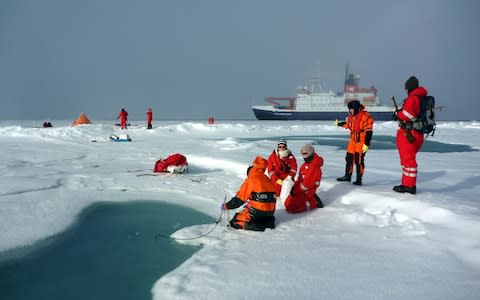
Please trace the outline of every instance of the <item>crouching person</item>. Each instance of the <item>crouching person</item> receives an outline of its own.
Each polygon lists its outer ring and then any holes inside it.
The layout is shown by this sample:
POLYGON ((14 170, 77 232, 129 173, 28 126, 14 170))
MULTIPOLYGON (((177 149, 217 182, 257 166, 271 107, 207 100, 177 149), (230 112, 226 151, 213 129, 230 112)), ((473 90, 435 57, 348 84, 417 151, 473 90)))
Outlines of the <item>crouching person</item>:
POLYGON ((285 201, 285 208, 288 213, 299 213, 307 210, 307 202, 311 209, 324 207, 320 199, 316 194, 316 190, 320 185, 322 174, 323 158, 315 153, 315 149, 312 145, 306 144, 301 149, 301 154, 304 160, 304 162, 300 168, 297 180, 294 185, 290 194, 285 201))
POLYGON ((269 177, 264 174, 268 163, 264 158, 257 156, 250 167, 247 170, 247 177, 234 197, 226 203, 222 203, 221 209, 224 210, 234 209, 244 205, 244 209, 240 212, 235 214, 230 223, 233 228, 258 231, 263 231, 267 228, 275 228, 275 219, 274 215, 276 204, 276 195, 275 197, 276 188, 271 181, 269 177))
POLYGON ((154 172, 166 172, 170 173, 181 174, 187 172, 188 172, 188 165, 187 158, 179 153, 176 153, 171 155, 164 159, 161 158, 161 159, 156 162, 154 168, 154 172))

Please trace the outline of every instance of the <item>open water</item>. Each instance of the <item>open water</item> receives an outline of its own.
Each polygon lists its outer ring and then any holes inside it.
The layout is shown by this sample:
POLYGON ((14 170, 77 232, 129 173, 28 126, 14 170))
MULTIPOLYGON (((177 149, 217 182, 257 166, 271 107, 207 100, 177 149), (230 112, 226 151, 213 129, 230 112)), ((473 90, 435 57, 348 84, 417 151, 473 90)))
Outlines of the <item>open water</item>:
POLYGON ((0 262, 0 299, 4 300, 83 299, 151 299, 151 287, 161 276, 174 269, 191 256, 199 247, 182 245, 169 238, 155 238, 158 234, 167 236, 181 228, 197 224, 215 223, 212 218, 189 208, 153 201, 141 201, 125 203, 101 203, 93 205, 82 212, 75 224, 62 233, 48 239, 26 249, 18 249, 8 255, 14 257, 0 262))
MULTIPOLYGON (((280 136, 256 138, 247 138, 241 139, 248 141, 271 140, 273 144, 280 139, 286 139, 287 141, 300 140, 305 140, 309 141, 314 145, 333 146, 341 149, 345 149, 349 140, 349 135, 348 133, 344 135, 306 135, 284 136, 280 136)), ((436 141, 431 137, 425 139, 420 152, 450 153, 457 152, 474 152, 478 150, 468 145, 460 144, 449 144, 436 141)), ((395 136, 379 135, 374 134, 370 145, 371 149, 380 150, 393 150, 397 149, 395 136)))

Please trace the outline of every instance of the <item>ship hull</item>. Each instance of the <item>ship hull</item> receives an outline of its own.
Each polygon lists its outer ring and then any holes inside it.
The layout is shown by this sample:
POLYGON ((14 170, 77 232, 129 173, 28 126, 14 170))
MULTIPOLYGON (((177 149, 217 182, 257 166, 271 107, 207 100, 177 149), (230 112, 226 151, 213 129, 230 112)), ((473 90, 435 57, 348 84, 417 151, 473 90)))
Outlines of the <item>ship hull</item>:
MULTIPOLYGON (((339 119, 341 120, 346 118, 349 112, 345 111, 304 111, 282 110, 272 110, 257 108, 253 108, 253 112, 258 120, 332 120, 339 119)), ((392 120, 393 111, 369 111, 367 110, 374 120, 383 121, 388 121, 392 120)))

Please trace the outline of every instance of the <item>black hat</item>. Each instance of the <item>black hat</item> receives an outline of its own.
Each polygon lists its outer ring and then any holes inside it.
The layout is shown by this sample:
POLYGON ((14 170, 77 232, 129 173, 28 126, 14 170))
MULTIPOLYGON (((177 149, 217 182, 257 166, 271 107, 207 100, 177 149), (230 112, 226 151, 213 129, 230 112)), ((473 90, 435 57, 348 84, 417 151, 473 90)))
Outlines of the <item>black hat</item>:
POLYGON ((349 109, 358 109, 360 107, 360 103, 359 100, 354 100, 350 101, 347 105, 349 109))
POLYGON ((354 113, 357 114, 360 109, 360 104, 359 100, 353 100, 349 102, 348 103, 347 105, 349 109, 354 109, 354 113))
POLYGON ((415 76, 411 76, 405 83, 405 89, 407 89, 408 93, 411 93, 414 89, 418 88, 419 84, 418 80, 415 76))

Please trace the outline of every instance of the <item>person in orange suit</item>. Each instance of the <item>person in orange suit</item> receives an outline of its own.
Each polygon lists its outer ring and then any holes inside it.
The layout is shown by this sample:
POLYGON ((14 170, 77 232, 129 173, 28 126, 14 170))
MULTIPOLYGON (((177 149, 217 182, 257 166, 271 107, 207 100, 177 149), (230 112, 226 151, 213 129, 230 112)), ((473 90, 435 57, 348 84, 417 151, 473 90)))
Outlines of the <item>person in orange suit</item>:
POLYGON ((314 147, 308 143, 301 148, 301 154, 305 162, 300 166, 298 177, 292 189, 290 194, 285 201, 284 205, 288 213, 299 213, 308 210, 307 203, 309 204, 310 209, 318 208, 322 208, 323 204, 319 197, 316 195, 316 191, 320 185, 322 174, 323 158, 316 153, 314 147))
POLYGON ((336 125, 350 130, 350 139, 347 148, 347 152, 345 158, 346 161, 345 176, 337 178, 337 181, 345 181, 350 182, 353 171, 353 166, 355 163, 356 169, 356 180, 353 184, 358 185, 362 185, 362 179, 365 168, 365 155, 369 148, 373 133, 373 123, 374 121, 370 114, 366 111, 364 106, 357 100, 353 100, 348 103, 349 114, 345 122, 339 122, 336 120, 336 125))
POLYGON ((259 156, 257 156, 247 170, 247 177, 235 195, 231 200, 221 205, 221 210, 226 210, 235 209, 243 205, 244 207, 242 211, 238 213, 229 221, 232 228, 259 231, 263 231, 267 228, 275 229, 275 219, 274 214, 276 206, 276 197, 275 195, 276 189, 269 177, 264 174, 267 167, 267 160, 259 156))
POLYGON ((123 108, 122 108, 117 117, 117 119, 121 119, 120 120, 121 129, 126 129, 128 116, 128 112, 123 108))

